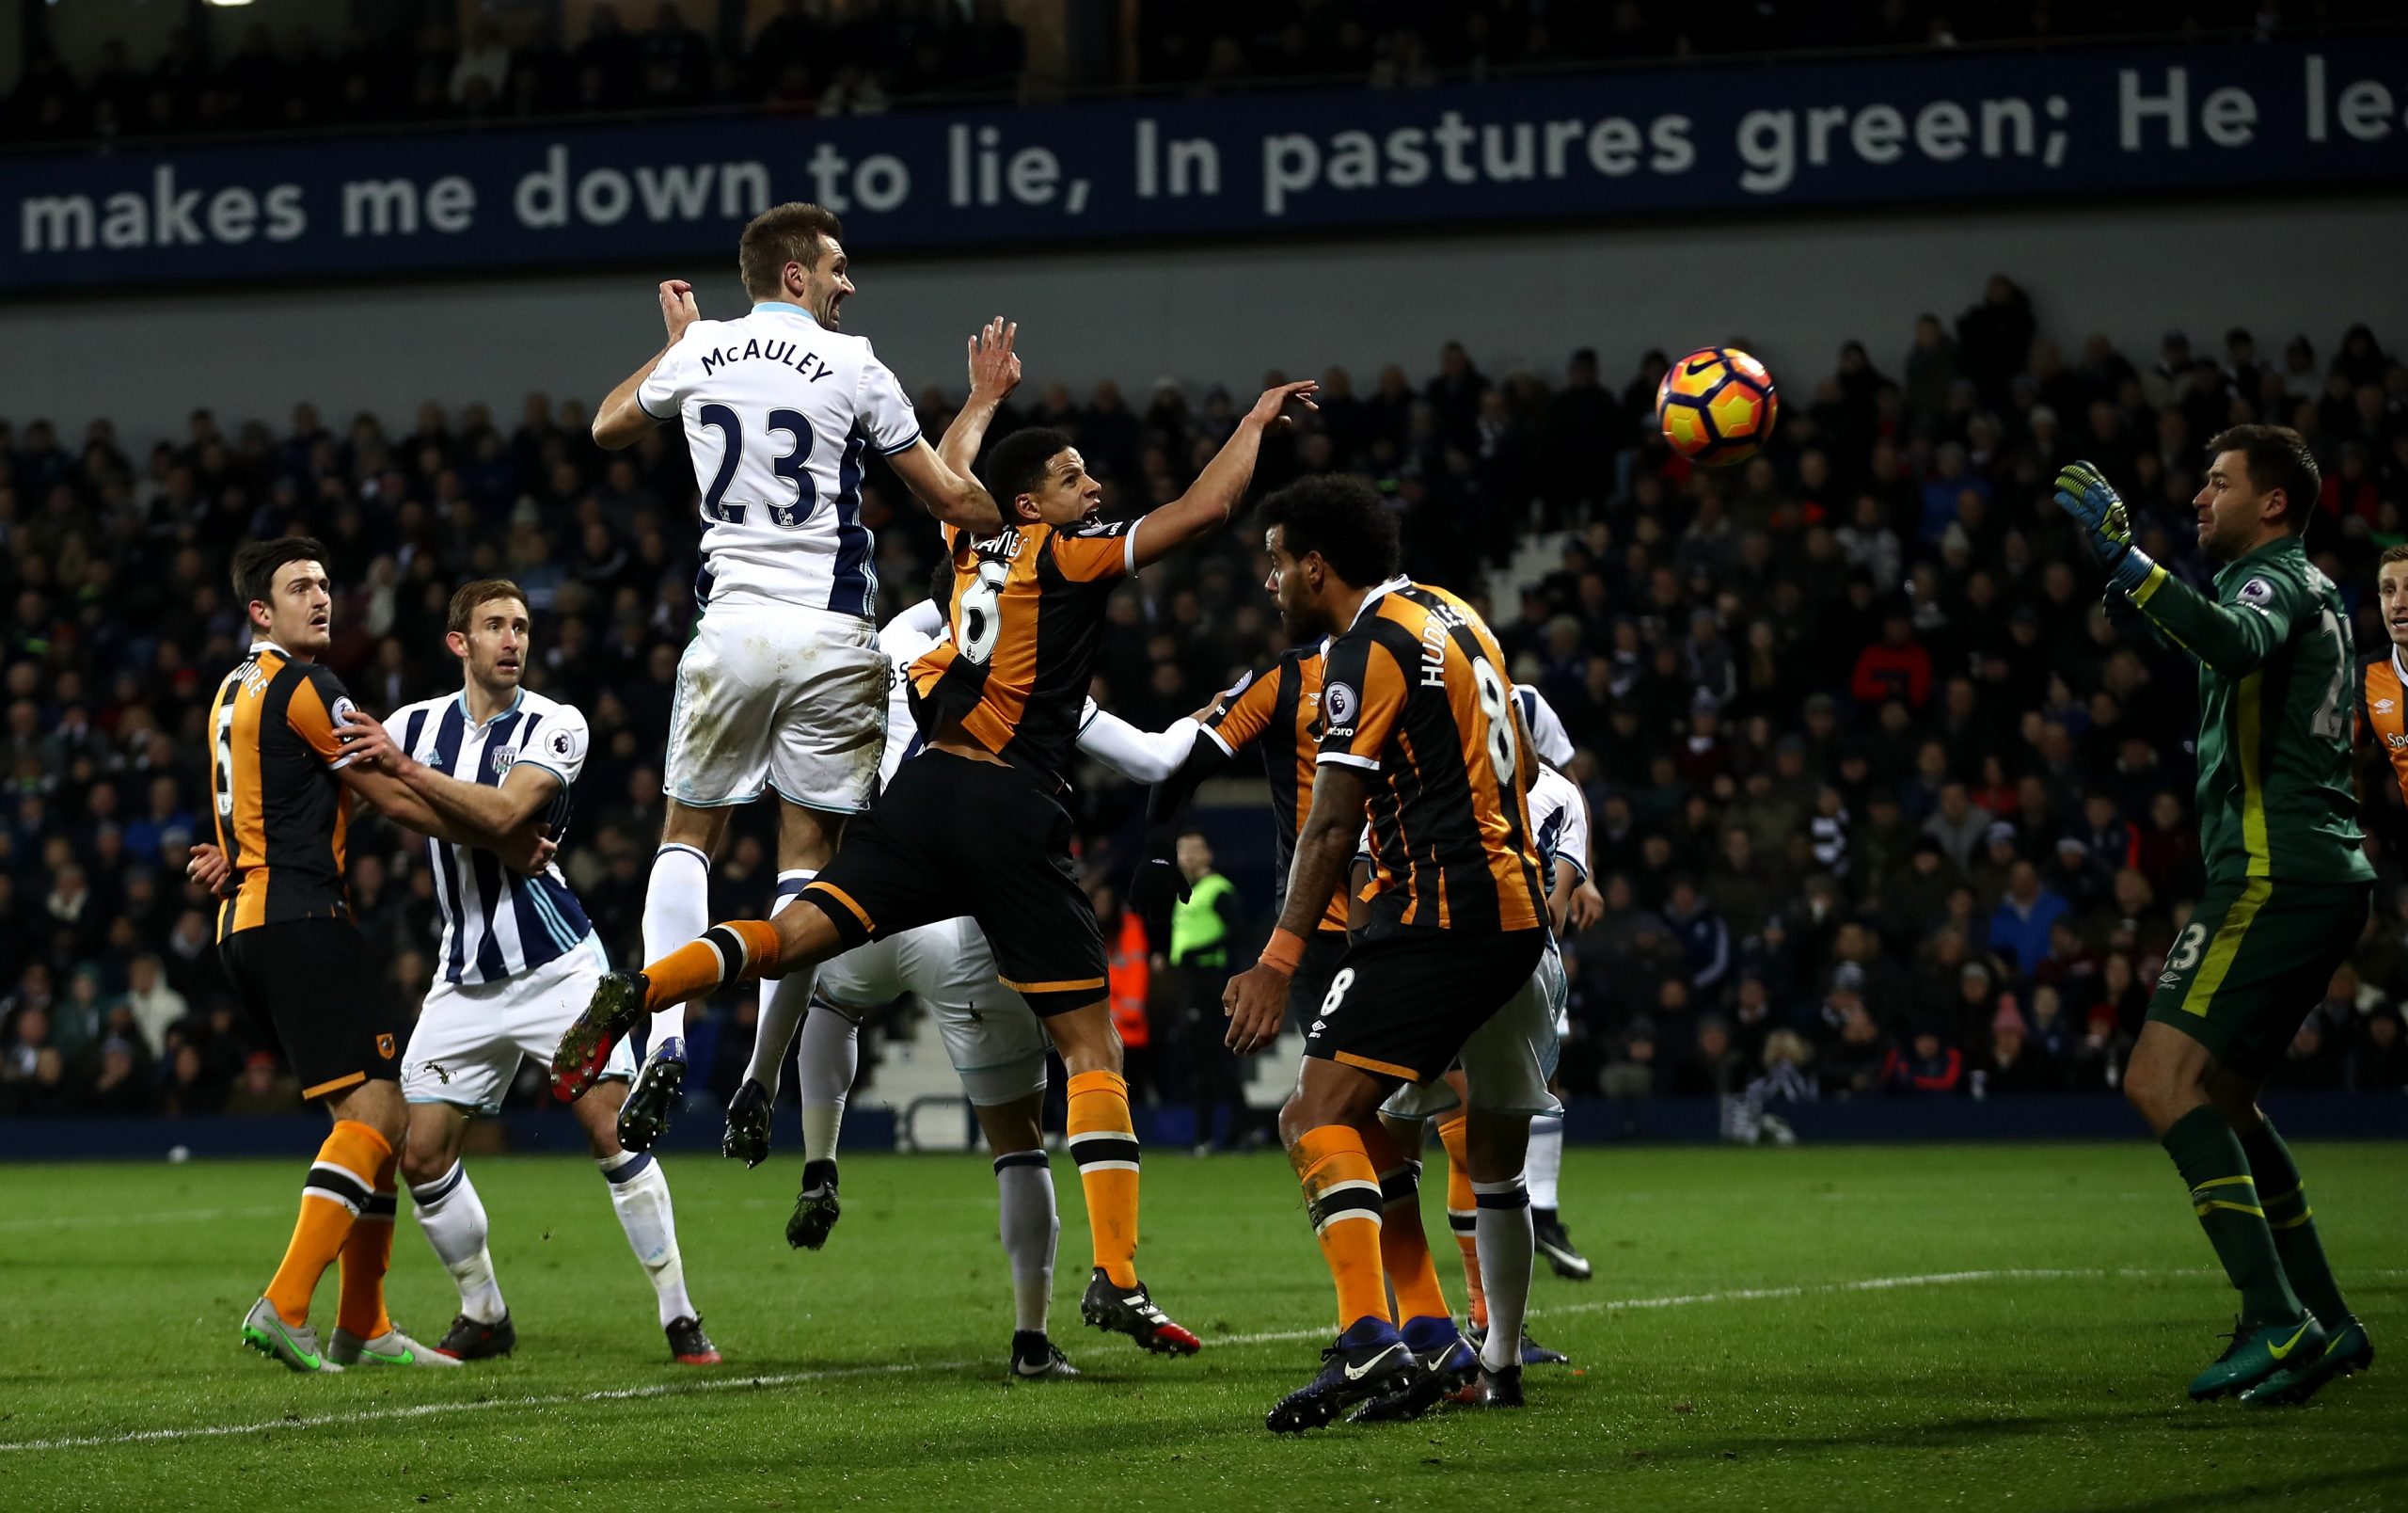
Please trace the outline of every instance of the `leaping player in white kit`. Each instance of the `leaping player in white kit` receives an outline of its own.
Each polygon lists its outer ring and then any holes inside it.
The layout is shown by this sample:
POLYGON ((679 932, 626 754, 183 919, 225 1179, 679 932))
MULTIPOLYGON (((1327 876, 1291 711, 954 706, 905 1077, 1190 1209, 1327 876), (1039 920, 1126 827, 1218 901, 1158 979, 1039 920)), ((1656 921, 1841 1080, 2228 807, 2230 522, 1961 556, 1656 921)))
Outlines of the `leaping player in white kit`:
MULTIPOLYGON (((985 487, 927 443, 903 388, 863 340, 839 331, 839 305, 855 291, 838 217, 816 204, 784 203, 754 218, 741 236, 738 265, 753 308, 736 321, 702 320, 689 283, 672 279, 658 286, 669 343, 597 407, 592 434, 605 450, 628 447, 654 424, 681 420, 702 493, 701 615, 680 665, 664 772, 666 816, 647 890, 642 932, 648 960, 702 934, 709 924, 708 868, 725 836, 729 810, 774 789, 781 801, 779 897, 787 904, 832 857, 847 818, 869 806, 886 738, 888 665, 874 638, 877 599, 873 533, 859 519, 865 452, 874 448, 936 518, 981 536, 1000 529, 1002 516, 985 487)), ((684 1083, 683 1004, 653 1016, 649 1055, 618 1119, 617 1135, 627 1150, 646 1151, 666 1124, 684 1083)), ((731 1108, 731 1123, 765 1139, 785 1051, 807 1009, 813 975, 805 969, 767 990, 747 1085, 763 1092, 757 1107, 731 1108)), ((805 1125, 806 1157, 834 1136, 805 1125)), ((555 1092, 576 1071, 554 1060, 555 1092)))

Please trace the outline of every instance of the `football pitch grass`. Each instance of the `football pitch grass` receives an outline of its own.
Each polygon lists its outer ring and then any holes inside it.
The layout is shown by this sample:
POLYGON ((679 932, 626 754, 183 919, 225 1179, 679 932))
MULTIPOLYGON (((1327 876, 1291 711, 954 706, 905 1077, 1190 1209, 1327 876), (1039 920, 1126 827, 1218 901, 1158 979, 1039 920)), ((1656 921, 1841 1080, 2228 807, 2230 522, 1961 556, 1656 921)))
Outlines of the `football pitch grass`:
MULTIPOLYGON (((1141 1270, 1162 1302, 1207 1341, 1197 1359, 1155 1359, 1078 1324, 1088 1250, 1075 1171, 1055 1159, 1064 1222, 1054 1334, 1086 1375, 1076 1382, 1007 1384, 1008 1299, 989 1163, 974 1155, 848 1156, 845 1218, 824 1252, 789 1252, 782 1236, 796 1163, 784 1155, 756 1172, 699 1154, 670 1160, 689 1284, 727 1364, 701 1371, 670 1363, 651 1300, 590 1162, 544 1156, 473 1160, 520 1342, 515 1358, 456 1370, 293 1376, 239 1346, 236 1326, 280 1254, 307 1160, 0 1167, 0 1508, 452 1508, 1360 1506, 2201 1510, 2276 1499, 2292 1509, 2408 1507, 2408 1145, 2306 1143, 2298 1154, 2342 1284, 2383 1358, 2299 1410, 2188 1404, 2183 1384, 2216 1351, 2233 1302, 2163 1155, 2141 1139, 2114 1144, 1569 1151, 1564 1216, 1598 1267, 1591 1283, 1537 1279, 1531 1329, 1575 1365, 1530 1369, 1525 1412, 1444 1411, 1414 1424, 1275 1438, 1261 1426, 1269 1404, 1309 1376, 1332 1325, 1332 1295, 1284 1161, 1149 1155, 1141 1270)), ((405 1212, 397 1228, 392 1310, 430 1342, 455 1310, 449 1281, 405 1212)), ((1461 1288, 1439 1191, 1423 1195, 1450 1298, 1461 1288)), ((315 1315, 331 1330, 331 1274, 315 1315)))

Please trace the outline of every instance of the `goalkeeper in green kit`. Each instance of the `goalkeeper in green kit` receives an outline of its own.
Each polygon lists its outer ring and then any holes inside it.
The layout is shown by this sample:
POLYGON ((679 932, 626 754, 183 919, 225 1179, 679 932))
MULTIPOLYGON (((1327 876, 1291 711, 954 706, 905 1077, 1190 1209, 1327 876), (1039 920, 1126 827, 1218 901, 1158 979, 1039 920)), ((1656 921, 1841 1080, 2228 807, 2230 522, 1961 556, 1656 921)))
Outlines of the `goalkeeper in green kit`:
POLYGON ((2300 435, 2287 428, 2242 424, 2215 437, 2206 484, 2195 499, 2198 547, 2220 564, 2211 599, 2173 578, 2134 545, 2120 500, 2094 467, 2077 462, 2057 478, 2055 499, 2086 530, 2112 584, 2162 636, 2200 663, 2197 805, 2206 885, 2189 925, 2170 950, 2124 1077, 2126 1094, 2159 1137, 2190 1189, 2192 1205, 2242 1301, 2231 1346, 2189 1385, 2194 1400, 2235 1394, 2255 1404, 2301 1402, 2330 1379, 2370 1364, 2373 1346, 2336 1287, 2290 1153, 2257 1105, 2262 1082, 2362 932, 2374 884, 2363 850, 2350 770, 2355 660, 2337 586, 2306 559, 2301 535, 2319 497, 2319 470, 2300 435))

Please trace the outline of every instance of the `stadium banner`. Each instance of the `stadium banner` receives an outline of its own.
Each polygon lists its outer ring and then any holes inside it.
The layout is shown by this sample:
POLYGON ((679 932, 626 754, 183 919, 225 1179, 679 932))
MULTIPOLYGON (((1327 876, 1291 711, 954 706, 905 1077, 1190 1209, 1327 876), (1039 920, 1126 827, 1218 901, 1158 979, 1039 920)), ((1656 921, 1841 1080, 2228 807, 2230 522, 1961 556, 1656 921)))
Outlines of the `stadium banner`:
POLYGON ((991 247, 1615 218, 1786 207, 1830 207, 2378 183, 2408 177, 2408 38, 2042 54, 1940 54, 1891 60, 1647 71, 1439 87, 836 118, 760 116, 549 130, 525 127, 0 159, 0 290, 651 263, 665 276, 731 262, 734 234, 751 215, 781 199, 812 199, 842 213, 856 254, 904 248, 975 253, 991 247))

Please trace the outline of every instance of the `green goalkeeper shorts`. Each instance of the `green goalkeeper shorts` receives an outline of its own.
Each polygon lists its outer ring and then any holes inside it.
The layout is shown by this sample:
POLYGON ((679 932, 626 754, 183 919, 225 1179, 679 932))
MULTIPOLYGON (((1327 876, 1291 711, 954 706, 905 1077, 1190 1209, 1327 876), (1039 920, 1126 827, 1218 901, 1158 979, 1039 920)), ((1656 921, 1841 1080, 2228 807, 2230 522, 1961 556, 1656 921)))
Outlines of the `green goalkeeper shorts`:
POLYGON ((2370 883, 2318 884, 2248 879, 2210 882, 2184 931, 2169 952, 2147 1015, 2199 1041, 2227 1068, 2260 1080, 2286 1052, 2308 1012, 2323 998, 2333 976, 2361 937, 2374 887, 2370 883))

